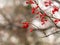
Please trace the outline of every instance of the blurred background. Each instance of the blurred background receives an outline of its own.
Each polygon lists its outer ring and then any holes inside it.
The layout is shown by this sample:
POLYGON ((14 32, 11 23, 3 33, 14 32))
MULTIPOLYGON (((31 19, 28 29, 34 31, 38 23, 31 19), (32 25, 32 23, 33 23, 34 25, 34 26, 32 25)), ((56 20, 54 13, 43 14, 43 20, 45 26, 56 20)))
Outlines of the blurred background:
MULTIPOLYGON (((0 45, 60 45, 60 33, 53 34, 47 37, 41 38, 39 38, 44 36, 44 34, 37 29, 37 27, 42 28, 47 28, 49 29, 47 29, 46 34, 51 34, 49 33, 55 32, 55 27, 54 27, 52 22, 50 20, 43 26, 39 26, 42 24, 38 24, 41 22, 39 22, 39 18, 35 18, 40 16, 37 16, 39 15, 33 14, 31 12, 31 7, 35 6, 36 5, 32 5, 26 4, 26 0, 0 0, 0 45), (33 23, 34 25, 30 24, 29 28, 25 29, 26 28, 22 28, 22 24, 23 26, 22 22, 26 22, 27 21, 33 23), (30 32, 30 28, 32 28, 36 29, 36 31, 30 32), (36 25, 38 27, 33 26, 36 25), (47 27, 52 27, 50 28, 47 27)), ((60 0, 54 0, 52 1, 56 3, 53 4, 57 4, 58 7, 60 7, 60 0)), ((44 6, 42 6, 40 7, 45 10, 47 12, 48 9, 51 9, 48 7, 49 8, 44 8, 44 6)), ((38 3, 39 4, 41 3, 41 5, 44 5, 40 2, 42 2, 42 0, 36 0, 38 3)), ((60 19, 60 16, 54 16, 56 17, 60 19)), ((60 26, 60 22, 58 25, 60 26)), ((60 30, 60 29, 56 29, 56 30, 60 30)), ((49 14, 51 13, 46 13, 49 14)), ((59 11, 58 13, 60 13, 59 11)))

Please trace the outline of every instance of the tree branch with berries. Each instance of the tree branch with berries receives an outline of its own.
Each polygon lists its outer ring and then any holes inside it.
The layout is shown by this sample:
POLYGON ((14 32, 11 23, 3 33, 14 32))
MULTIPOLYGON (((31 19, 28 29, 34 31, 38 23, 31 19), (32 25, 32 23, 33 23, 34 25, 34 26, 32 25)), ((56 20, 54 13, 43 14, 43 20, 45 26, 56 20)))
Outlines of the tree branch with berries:
MULTIPOLYGON (((54 27, 60 29, 60 27, 57 26, 57 23, 60 22, 60 19, 58 18, 53 17, 54 14, 59 11, 59 7, 56 6, 56 5, 53 5, 53 8, 51 12, 52 12, 52 14, 48 12, 52 16, 50 16, 42 9, 41 8, 36 0, 26 0, 26 3, 32 5, 32 4, 36 4, 36 7, 32 7, 32 14, 36 14, 40 16, 40 20, 41 20, 43 26, 44 25, 46 21, 47 22, 48 20, 46 19, 46 17, 49 18, 54 25, 54 27), (52 18, 54 18, 52 19, 52 18), (53 19, 55 19, 53 20, 53 19)), ((46 29, 49 29, 50 27, 45 29, 41 29, 37 27, 35 24, 34 26, 36 26, 37 28, 36 30, 38 29, 39 31, 43 32, 46 36, 43 37, 46 37, 51 35, 60 32, 60 31, 53 32, 52 34, 46 35, 46 33, 45 33, 46 29)), ((52 6, 53 3, 52 3, 52 0, 44 1, 44 5, 45 5, 45 7, 52 6)))

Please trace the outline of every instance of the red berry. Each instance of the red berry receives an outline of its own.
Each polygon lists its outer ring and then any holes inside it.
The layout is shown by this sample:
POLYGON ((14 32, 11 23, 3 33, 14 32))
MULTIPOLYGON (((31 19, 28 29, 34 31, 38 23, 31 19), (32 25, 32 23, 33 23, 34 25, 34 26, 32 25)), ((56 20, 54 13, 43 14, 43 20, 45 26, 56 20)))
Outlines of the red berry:
POLYGON ((34 29, 30 29, 30 32, 34 31, 32 30, 34 29))
POLYGON ((21 27, 25 28, 28 28, 29 27, 29 23, 27 22, 23 22, 22 24, 24 25, 21 27))
POLYGON ((45 6, 47 7, 51 5, 53 3, 50 1, 46 2, 44 2, 45 6))
POLYGON ((50 5, 49 4, 48 2, 44 2, 44 3, 46 7, 50 5))
POLYGON ((54 21, 55 24, 57 24, 60 20, 56 19, 54 21))
POLYGON ((33 4, 35 3, 31 0, 27 0, 26 4, 33 4))
POLYGON ((35 8, 33 6, 32 10, 32 14, 36 13, 35 12, 35 8))
POLYGON ((53 14, 56 14, 54 13, 59 11, 59 8, 55 6, 54 7, 52 11, 53 14))
POLYGON ((30 0, 29 2, 30 4, 34 4, 33 0, 30 0))
POLYGON ((26 2, 26 4, 29 4, 29 2, 26 2))

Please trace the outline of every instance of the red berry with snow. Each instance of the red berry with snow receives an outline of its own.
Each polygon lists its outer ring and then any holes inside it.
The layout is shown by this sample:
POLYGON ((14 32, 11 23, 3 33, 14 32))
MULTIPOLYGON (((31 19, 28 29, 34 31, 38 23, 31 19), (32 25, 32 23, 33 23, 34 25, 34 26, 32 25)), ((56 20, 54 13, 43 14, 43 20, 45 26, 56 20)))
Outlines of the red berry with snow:
POLYGON ((54 13, 59 11, 59 8, 55 6, 52 11, 53 14, 56 14, 54 13))

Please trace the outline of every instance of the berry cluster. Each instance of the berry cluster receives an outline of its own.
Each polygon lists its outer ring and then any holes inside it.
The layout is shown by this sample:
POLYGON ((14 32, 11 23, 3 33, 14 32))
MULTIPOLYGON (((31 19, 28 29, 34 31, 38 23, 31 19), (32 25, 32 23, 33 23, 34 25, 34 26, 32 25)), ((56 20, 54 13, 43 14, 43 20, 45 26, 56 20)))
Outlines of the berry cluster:
MULTIPOLYGON (((36 1, 31 0, 27 0, 26 3, 27 4, 34 4, 36 3, 36 6, 37 7, 32 7, 32 14, 38 14, 40 17, 42 24, 42 25, 46 23, 44 22, 47 22, 47 19, 45 17, 49 16, 43 11, 44 10, 38 11, 38 9, 41 9, 38 4, 37 5, 36 1)), ((59 11, 59 8, 58 7, 54 5, 53 7, 52 14, 56 14, 54 13, 59 11)), ((51 6, 52 2, 51 0, 47 1, 44 2, 44 3, 46 7, 51 6)), ((55 19, 54 22, 56 25, 60 20, 59 19, 55 19)), ((28 28, 29 24, 27 23, 25 24, 24 25, 23 27, 25 28, 28 28)), ((30 29, 30 32, 34 31, 32 30, 34 29, 30 29)))
MULTIPOLYGON (((46 23, 44 22, 48 21, 45 19, 46 15, 44 12, 43 14, 39 11, 35 11, 39 9, 39 7, 37 3, 36 7, 32 7, 32 14, 38 14, 39 15, 41 19, 42 25, 46 23)), ((36 3, 32 0, 27 0, 26 3, 27 4, 34 4, 36 3)), ((32 29, 29 31, 32 32, 32 29)), ((49 4, 50 4, 50 3, 49 2, 49 4)))
MULTIPOLYGON (((54 13, 59 11, 59 8, 58 7, 54 5, 52 10, 52 14, 56 14, 54 13)), ((44 2, 44 3, 46 7, 51 6, 51 4, 53 4, 51 0, 47 1, 44 2)), ((60 20, 59 19, 55 19, 54 22, 56 25, 60 20)))
POLYGON ((24 22, 21 24, 23 24, 22 28, 28 28, 29 27, 29 23, 28 22, 24 22))
POLYGON ((54 13, 59 11, 59 8, 55 6, 54 7, 52 11, 53 14, 56 14, 54 13))

